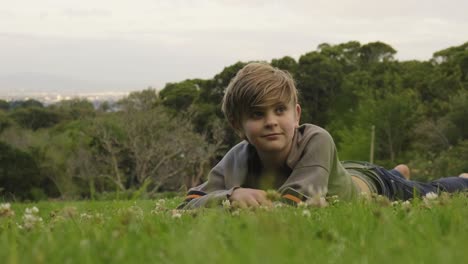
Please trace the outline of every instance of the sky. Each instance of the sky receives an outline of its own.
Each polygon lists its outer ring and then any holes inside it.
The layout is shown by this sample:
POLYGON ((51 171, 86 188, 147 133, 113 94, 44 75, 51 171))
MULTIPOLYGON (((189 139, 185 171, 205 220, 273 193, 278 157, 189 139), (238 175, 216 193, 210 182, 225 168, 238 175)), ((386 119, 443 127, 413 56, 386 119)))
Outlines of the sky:
POLYGON ((0 96, 21 90, 74 89, 86 91, 125 91, 142 90, 150 86, 159 89, 169 82, 177 82, 191 78, 210 79, 225 67, 240 61, 265 60, 289 56, 298 59, 302 54, 315 50, 320 43, 337 44, 355 40, 363 44, 375 41, 385 42, 398 51, 396 58, 400 60, 429 60, 437 50, 460 45, 468 41, 468 0, 389 0, 385 1, 371 0, 230 0, 59 0, 0 0, 0 96))

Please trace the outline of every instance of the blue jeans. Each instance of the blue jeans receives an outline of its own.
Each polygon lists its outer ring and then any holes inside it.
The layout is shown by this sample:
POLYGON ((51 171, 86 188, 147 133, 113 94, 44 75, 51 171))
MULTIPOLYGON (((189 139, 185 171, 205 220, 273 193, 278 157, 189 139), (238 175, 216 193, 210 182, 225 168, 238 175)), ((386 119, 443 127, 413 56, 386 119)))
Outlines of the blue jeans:
POLYGON ((407 200, 417 196, 423 196, 430 192, 439 193, 442 191, 447 192, 461 192, 468 191, 468 178, 454 177, 447 177, 438 179, 428 183, 408 180, 403 177, 397 170, 387 170, 381 167, 374 165, 370 165, 370 169, 376 173, 380 179, 379 184, 381 188, 378 193, 394 200, 407 200))

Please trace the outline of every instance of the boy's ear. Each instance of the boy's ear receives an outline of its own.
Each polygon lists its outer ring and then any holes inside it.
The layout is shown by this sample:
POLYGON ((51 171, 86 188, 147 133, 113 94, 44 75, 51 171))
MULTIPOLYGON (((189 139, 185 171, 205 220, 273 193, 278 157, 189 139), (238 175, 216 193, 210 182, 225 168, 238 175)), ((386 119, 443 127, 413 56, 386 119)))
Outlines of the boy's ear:
POLYGON ((296 127, 299 127, 301 112, 301 108, 299 104, 296 104, 295 110, 296 118, 296 127))

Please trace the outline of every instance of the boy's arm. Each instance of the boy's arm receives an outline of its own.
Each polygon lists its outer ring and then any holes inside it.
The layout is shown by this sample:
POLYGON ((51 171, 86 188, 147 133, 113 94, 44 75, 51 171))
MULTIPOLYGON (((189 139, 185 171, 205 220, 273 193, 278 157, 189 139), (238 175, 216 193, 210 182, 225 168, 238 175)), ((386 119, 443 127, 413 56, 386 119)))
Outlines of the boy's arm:
POLYGON ((200 185, 190 189, 183 203, 178 206, 177 209, 193 209, 201 207, 212 207, 216 206, 221 205, 223 200, 229 199, 233 192, 237 187, 233 187, 227 190, 221 189, 209 191, 209 185, 211 185, 210 180, 200 185))
POLYGON ((223 200, 229 199, 235 189, 240 187, 247 174, 247 143, 240 143, 231 149, 215 167, 210 171, 207 182, 190 189, 183 203, 177 207, 180 209, 192 209, 202 207, 208 207, 221 205, 223 200))
POLYGON ((282 195, 283 201, 293 204, 296 204, 316 195, 326 196, 330 173, 330 171, 335 161, 336 149, 332 137, 327 133, 316 133, 308 141, 302 144, 307 144, 304 149, 301 157, 294 167, 292 173, 283 185, 279 189, 279 191, 282 195))

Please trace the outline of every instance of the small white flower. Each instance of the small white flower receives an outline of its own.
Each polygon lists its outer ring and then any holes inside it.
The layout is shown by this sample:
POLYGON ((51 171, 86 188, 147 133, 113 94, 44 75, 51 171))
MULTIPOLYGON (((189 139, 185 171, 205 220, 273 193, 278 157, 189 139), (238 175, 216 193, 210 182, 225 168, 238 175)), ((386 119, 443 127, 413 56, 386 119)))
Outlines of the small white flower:
POLYGON ((306 217, 310 217, 311 215, 310 211, 306 209, 302 211, 302 216, 306 217))
POLYGON ((167 200, 161 199, 160 199, 156 202, 156 206, 161 207, 165 205, 166 201, 167 200))
POLYGON ((162 212, 167 210, 166 205, 166 200, 162 199, 160 199, 156 202, 155 207, 155 208, 150 212, 154 214, 158 214, 158 212, 162 212))
POLYGON ((236 210, 232 212, 231 215, 234 216, 239 216, 240 215, 240 211, 238 210, 236 210))
POLYGON ((144 213, 143 209, 138 206, 134 205, 127 208, 121 208, 117 211, 119 215, 120 215, 127 218, 133 218, 138 220, 142 220, 144 217, 144 213))
POLYGON ((89 220, 93 218, 93 216, 89 214, 85 213, 84 213, 80 214, 81 221, 82 220, 89 220))
POLYGON ((32 229, 33 228, 42 224, 43 220, 42 218, 32 214, 25 213, 23 216, 23 223, 22 227, 23 227, 28 230, 32 229))
POLYGON ((11 207, 10 203, 4 203, 0 205, 0 217, 7 217, 14 216, 15 214, 15 213, 12 209, 11 211, 11 207))
POLYGON ((271 210, 271 207, 269 206, 264 205, 261 205, 258 207, 260 210, 269 211, 271 210))
POLYGON ((411 207, 411 203, 407 200, 401 203, 402 208, 409 209, 411 207))
POLYGON ((25 210, 25 214, 36 214, 40 211, 39 210, 38 208, 34 206, 35 207, 30 208, 26 208, 25 210))
POLYGON ((150 211, 151 214, 156 215, 161 214, 161 211, 154 209, 150 211))
POLYGON ((179 210, 173 210, 171 211, 172 217, 173 218, 181 218, 182 215, 179 210))
POLYGON ((328 199, 331 203, 332 204, 338 204, 340 202, 339 197, 338 195, 334 195, 328 198, 328 199))
POLYGON ((284 203, 280 202, 274 202, 273 204, 275 208, 280 208, 284 207, 284 203))
POLYGON ((32 222, 36 220, 36 217, 34 215, 30 214, 26 214, 24 215, 23 216, 23 220, 26 222, 32 222))
POLYGON ((430 192, 426 194, 425 197, 426 199, 430 200, 434 200, 438 198, 438 195, 437 194, 433 192, 430 192))
POLYGON ((365 192, 361 192, 360 191, 359 196, 363 201, 370 201, 372 199, 372 195, 369 193, 365 192))
POLYGON ((321 208, 329 206, 325 198, 323 197, 318 196, 314 196, 306 201, 306 204, 310 206, 321 208))
POLYGON ((227 209, 231 208, 231 204, 229 200, 227 199, 225 200, 223 200, 222 203, 223 208, 227 209))
POLYGON ((11 207, 10 203, 4 203, 0 204, 0 211, 5 210, 10 210, 11 208, 11 207))

